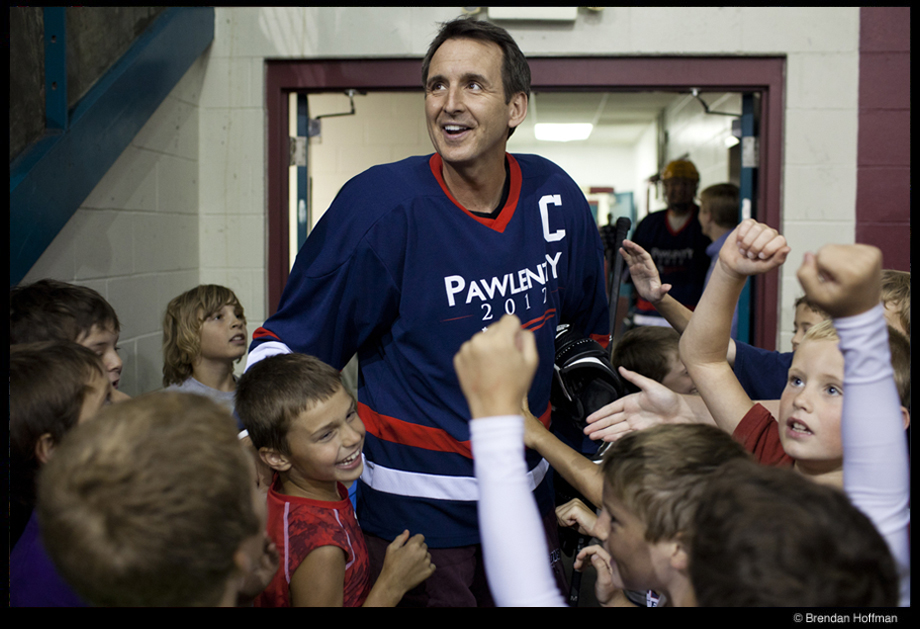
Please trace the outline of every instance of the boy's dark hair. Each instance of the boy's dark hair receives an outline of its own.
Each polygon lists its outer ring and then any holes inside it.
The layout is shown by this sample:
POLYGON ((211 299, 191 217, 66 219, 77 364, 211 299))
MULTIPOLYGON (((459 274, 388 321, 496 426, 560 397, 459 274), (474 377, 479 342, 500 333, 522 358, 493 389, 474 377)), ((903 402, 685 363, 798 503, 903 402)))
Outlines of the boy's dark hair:
POLYGON ((794 303, 794 310, 796 310, 799 306, 804 304, 808 309, 825 318, 826 319, 830 318, 828 314, 822 309, 811 301, 807 296, 800 296, 794 303))
POLYGON ((790 607, 896 606, 898 599, 898 581, 895 564, 886 543, 866 516, 849 502, 848 498, 838 490, 808 481, 792 471, 764 466, 750 461, 733 461, 723 466, 706 484, 696 515, 690 562, 690 576, 699 606, 790 607))
POLYGON ((94 421, 82 424, 71 432, 39 474, 38 515, 46 548, 60 573, 84 599, 98 606, 212 606, 219 603, 230 579, 238 569, 233 557, 243 541, 259 532, 261 521, 255 510, 253 473, 250 459, 238 440, 235 422, 226 409, 201 395, 157 392, 104 408, 94 421))
POLYGON ((714 222, 721 227, 728 228, 734 228, 739 222, 739 188, 731 183, 714 184, 706 188, 700 193, 701 202, 706 202, 714 222))
POLYGON ((658 426, 629 434, 612 444, 605 455, 601 468, 604 479, 605 491, 609 491, 646 526, 645 538, 650 542, 675 539, 680 536, 690 539, 693 533, 692 525, 700 494, 707 478, 725 462, 734 459, 748 459, 748 453, 726 433, 713 426, 698 424, 674 424, 658 426))
POLYGON ((235 398, 235 408, 256 449, 265 447, 285 455, 290 454, 287 436, 292 421, 318 403, 326 401, 342 388, 341 377, 338 371, 314 357, 302 354, 280 354, 263 359, 248 369, 238 381, 235 398))
POLYGON ((20 344, 10 347, 9 401, 9 433, 11 534, 18 538, 24 527, 35 501, 35 476, 40 464, 36 452, 36 446, 42 434, 50 434, 54 444, 59 444, 65 433, 75 426, 80 416, 85 396, 90 390, 89 384, 95 374, 106 378, 106 373, 99 357, 91 350, 70 341, 20 344))
MULTIPOLYGON (((502 77, 505 102, 509 102, 516 93, 523 93, 529 98, 531 82, 531 72, 526 58, 514 40, 505 29, 489 22, 467 17, 462 17, 442 24, 439 32, 431 43, 422 63, 422 87, 427 87, 430 63, 438 48, 447 41, 453 39, 469 39, 497 44, 503 52, 502 68, 502 77)), ((513 127, 509 131, 509 137, 514 131, 513 127)))
POLYGON ((658 382, 662 381, 670 371, 672 360, 679 357, 680 334, 672 328, 652 326, 634 328, 626 332, 617 343, 611 360, 614 370, 621 366, 658 382))
POLYGON ((119 320, 112 306, 95 290, 51 279, 43 279, 29 285, 13 287, 10 292, 10 345, 51 340, 74 341, 90 333, 94 325, 104 329, 110 328, 117 333, 120 329, 119 320))

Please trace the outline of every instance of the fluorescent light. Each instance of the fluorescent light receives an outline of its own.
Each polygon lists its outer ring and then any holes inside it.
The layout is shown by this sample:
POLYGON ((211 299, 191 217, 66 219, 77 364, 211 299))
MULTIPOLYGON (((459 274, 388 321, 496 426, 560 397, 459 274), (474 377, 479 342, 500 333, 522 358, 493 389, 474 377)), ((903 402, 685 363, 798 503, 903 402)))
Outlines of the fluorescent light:
POLYGON ((587 123, 572 123, 568 124, 546 123, 536 123, 534 129, 536 140, 547 141, 566 142, 570 141, 585 140, 590 136, 593 130, 593 124, 587 123))

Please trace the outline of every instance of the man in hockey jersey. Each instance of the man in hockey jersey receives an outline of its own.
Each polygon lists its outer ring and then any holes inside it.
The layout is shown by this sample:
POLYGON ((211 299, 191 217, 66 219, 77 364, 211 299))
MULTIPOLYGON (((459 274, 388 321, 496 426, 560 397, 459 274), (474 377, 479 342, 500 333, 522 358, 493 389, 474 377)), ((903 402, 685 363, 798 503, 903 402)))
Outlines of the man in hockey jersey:
MULTIPOLYGON (((650 254, 659 272, 662 284, 671 284, 669 294, 686 307, 693 309, 702 295, 710 260, 705 250, 712 242, 704 235, 698 218, 699 208, 694 201, 699 183, 699 174, 693 163, 688 160, 675 160, 667 164, 661 175, 668 209, 649 214, 637 226, 631 239, 650 254)), ((634 322, 638 325, 668 325, 650 302, 637 298, 634 322)))
MULTIPOLYGON (((601 241, 582 192, 560 168, 538 156, 506 154, 507 137, 526 117, 530 79, 528 63, 507 31, 485 22, 460 18, 443 26, 422 63, 426 119, 435 154, 371 168, 344 186, 299 253, 277 310, 254 335, 249 364, 274 353, 294 351, 311 354, 340 369, 356 351, 359 358, 358 412, 366 428, 365 469, 358 486, 358 516, 366 536, 372 567, 381 565, 386 544, 405 530, 424 534, 437 570, 429 580, 405 596, 402 604, 438 606, 487 605, 492 604, 482 565, 476 514, 477 490, 469 441, 469 412, 451 361, 464 341, 508 313, 515 314, 535 333, 542 361, 527 401, 532 412, 548 424, 556 325, 567 322, 606 345, 608 326, 601 241)), ((526 460, 539 505, 554 529, 553 499, 545 461, 530 451, 526 460)))

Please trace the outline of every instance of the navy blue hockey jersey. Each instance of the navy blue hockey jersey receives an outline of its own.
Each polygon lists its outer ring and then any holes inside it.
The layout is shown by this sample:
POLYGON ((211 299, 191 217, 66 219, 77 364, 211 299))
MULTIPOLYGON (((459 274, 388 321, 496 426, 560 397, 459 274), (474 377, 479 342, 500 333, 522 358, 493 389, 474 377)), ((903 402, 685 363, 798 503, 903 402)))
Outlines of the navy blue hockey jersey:
MULTIPOLYGON (((535 333, 541 361, 529 397, 529 407, 548 424, 555 327, 569 322, 606 345, 609 331, 601 239, 583 194, 563 170, 544 159, 531 155, 508 156, 511 184, 507 201, 497 218, 483 218, 470 213, 452 198, 441 176, 441 157, 436 154, 373 167, 345 184, 298 254, 276 314, 254 333, 249 364, 274 353, 291 351, 312 354, 340 370, 356 351, 359 357, 359 414, 368 429, 364 449, 366 464, 359 489, 358 516, 363 530, 390 540, 406 529, 424 535, 430 547, 453 547, 479 543, 476 509, 478 494, 469 442, 469 412, 453 368, 452 358, 464 341, 509 312, 535 333)), ((549 466, 534 452, 527 452, 528 466, 542 512, 552 509, 552 497, 543 480, 549 466)))

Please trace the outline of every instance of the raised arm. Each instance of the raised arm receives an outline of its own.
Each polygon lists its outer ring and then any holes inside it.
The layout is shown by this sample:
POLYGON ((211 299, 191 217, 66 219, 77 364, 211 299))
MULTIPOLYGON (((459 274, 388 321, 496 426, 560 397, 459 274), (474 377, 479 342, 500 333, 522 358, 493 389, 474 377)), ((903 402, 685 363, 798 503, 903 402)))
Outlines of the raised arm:
MULTIPOLYGON (((627 265, 637 292, 643 299, 651 303, 666 321, 678 332, 682 334, 691 320, 692 311, 668 294, 672 286, 668 284, 661 284, 660 275, 650 254, 639 245, 629 240, 624 240, 620 253, 627 265)), ((729 365, 734 365, 735 347, 734 341, 730 340, 726 355, 729 365)))
POLYGON ((532 332, 520 328, 520 321, 512 315, 507 315, 463 345, 454 359, 454 366, 473 418, 470 428, 475 473, 479 486, 478 515, 485 567, 495 602, 500 606, 565 605, 564 600, 555 583, 550 567, 549 552, 538 509, 527 478, 523 449, 523 418, 520 414, 521 401, 529 388, 537 366, 538 357, 532 332))
POLYGON ((717 425, 731 434, 754 404, 742 388, 726 359, 730 336, 731 322, 735 306, 747 276, 769 272, 783 263, 789 251, 784 238, 773 229, 751 219, 742 222, 725 241, 709 282, 691 320, 680 340, 681 358, 717 425))
POLYGON ((895 383, 883 307, 880 303, 881 253, 877 248, 861 245, 832 245, 823 248, 815 255, 807 255, 797 275, 808 297, 833 317, 844 359, 844 394, 841 425, 845 490, 854 504, 866 514, 886 540, 898 566, 900 581, 900 605, 910 606, 910 574, 909 511, 910 493, 909 470, 900 401, 895 383))
POLYGON ((692 312, 668 294, 673 285, 662 284, 658 270, 650 254, 639 245, 629 240, 624 240, 619 252, 628 266, 630 275, 637 292, 642 298, 651 303, 673 328, 682 333, 691 319, 692 312))

